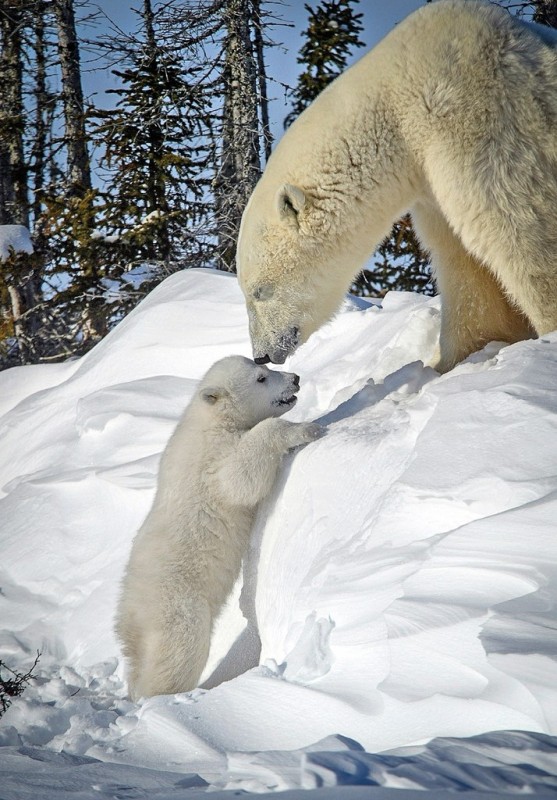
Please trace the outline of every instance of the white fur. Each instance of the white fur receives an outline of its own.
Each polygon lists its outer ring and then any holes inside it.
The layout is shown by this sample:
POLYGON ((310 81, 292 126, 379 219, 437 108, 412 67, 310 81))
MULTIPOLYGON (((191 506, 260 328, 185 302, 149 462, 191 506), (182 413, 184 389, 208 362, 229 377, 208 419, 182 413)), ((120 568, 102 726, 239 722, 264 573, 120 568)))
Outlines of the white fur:
POLYGON ((274 152, 245 212, 238 246, 239 278, 247 301, 254 357, 280 363, 336 311, 350 283, 401 213, 410 209, 419 235, 430 252, 442 300, 441 367, 444 371, 492 339, 510 342, 557 329, 557 51, 554 38, 538 26, 524 24, 496 6, 474 0, 440 0, 413 13, 370 52, 328 87, 288 130, 274 152))
POLYGON ((297 375, 270 370, 238 355, 218 361, 205 376, 162 455, 155 502, 133 544, 123 586, 116 627, 128 662, 130 691, 132 698, 191 690, 196 686, 208 657, 212 625, 238 575, 252 525, 256 505, 270 492, 285 452, 317 438, 321 429, 314 423, 293 423, 277 418, 294 405, 299 385, 297 375))

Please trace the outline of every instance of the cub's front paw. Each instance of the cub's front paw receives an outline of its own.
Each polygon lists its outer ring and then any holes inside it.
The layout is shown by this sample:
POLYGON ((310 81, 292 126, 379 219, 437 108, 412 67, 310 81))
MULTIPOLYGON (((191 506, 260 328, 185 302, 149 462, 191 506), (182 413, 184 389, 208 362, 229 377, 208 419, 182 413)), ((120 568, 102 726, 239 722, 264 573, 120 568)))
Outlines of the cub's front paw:
POLYGON ((296 423, 290 431, 290 448, 292 448, 313 442, 325 434, 325 428, 317 423, 311 422, 306 422, 304 423, 296 423))
POLYGON ((308 443, 316 440, 320 438, 324 435, 326 431, 325 427, 317 423, 313 422, 306 423, 300 423, 300 427, 302 428, 302 434, 304 438, 304 441, 309 442, 308 443))

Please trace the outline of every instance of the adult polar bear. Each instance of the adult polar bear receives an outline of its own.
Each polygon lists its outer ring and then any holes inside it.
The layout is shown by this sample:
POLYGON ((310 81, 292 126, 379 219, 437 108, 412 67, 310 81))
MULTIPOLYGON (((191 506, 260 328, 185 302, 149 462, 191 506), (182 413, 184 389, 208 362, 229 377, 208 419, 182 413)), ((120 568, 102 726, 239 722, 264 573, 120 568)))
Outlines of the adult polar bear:
POLYGON ((238 246, 239 279, 246 298, 254 356, 259 363, 281 363, 336 311, 351 282, 396 219, 410 208, 418 234, 430 253, 442 302, 440 370, 446 370, 491 340, 511 342, 557 329, 557 48, 551 30, 519 21, 500 8, 474 0, 440 0, 415 12, 329 87, 307 108, 279 142, 244 212, 238 246))

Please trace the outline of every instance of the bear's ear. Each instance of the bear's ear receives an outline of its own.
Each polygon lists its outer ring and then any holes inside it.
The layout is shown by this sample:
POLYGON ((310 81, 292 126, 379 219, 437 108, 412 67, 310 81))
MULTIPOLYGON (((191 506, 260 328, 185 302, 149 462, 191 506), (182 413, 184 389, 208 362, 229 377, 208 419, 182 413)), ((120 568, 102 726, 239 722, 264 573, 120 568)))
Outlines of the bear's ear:
POLYGON ((280 188, 277 197, 277 203, 280 217, 290 224, 293 223, 298 224, 298 216, 306 204, 306 196, 304 192, 300 187, 287 183, 280 188))
POLYGON ((200 395, 203 401, 210 405, 214 405, 220 399, 224 396, 225 392, 222 388, 209 386, 202 389, 200 395))

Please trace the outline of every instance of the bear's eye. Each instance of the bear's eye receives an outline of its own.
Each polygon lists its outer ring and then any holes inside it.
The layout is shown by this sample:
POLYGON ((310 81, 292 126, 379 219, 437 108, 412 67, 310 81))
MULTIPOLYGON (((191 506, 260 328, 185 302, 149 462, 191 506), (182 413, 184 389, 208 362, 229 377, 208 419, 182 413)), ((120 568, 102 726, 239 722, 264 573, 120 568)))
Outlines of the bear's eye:
POLYGON ((259 374, 257 378, 257 382, 261 382, 259 383, 265 382, 266 378, 266 376, 262 374, 259 374))
POLYGON ((253 292, 253 296, 254 300, 258 301, 262 301, 269 300, 273 296, 274 292, 274 287, 270 284, 263 284, 255 288, 253 292))

